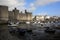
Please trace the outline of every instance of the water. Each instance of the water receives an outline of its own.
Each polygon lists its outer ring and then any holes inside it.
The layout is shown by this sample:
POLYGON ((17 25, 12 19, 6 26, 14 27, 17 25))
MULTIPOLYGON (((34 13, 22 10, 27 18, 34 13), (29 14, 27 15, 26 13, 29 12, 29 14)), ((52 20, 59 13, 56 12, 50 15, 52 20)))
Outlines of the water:
POLYGON ((0 40, 21 40, 16 37, 11 35, 9 32, 7 24, 3 24, 1 25, 0 23, 0 40))
MULTIPOLYGON (((60 39, 60 29, 58 30, 57 28, 55 34, 49 34, 49 33, 47 33, 44 31, 45 29, 44 28, 39 28, 39 26, 35 26, 35 25, 34 26, 28 25, 28 26, 26 26, 27 28, 29 26, 32 27, 32 30, 33 30, 33 34, 27 34, 25 35, 26 36, 26 40, 55 40, 55 39, 57 40, 60 39), (35 29, 33 27, 37 27, 35 29), (34 29, 34 30, 33 29, 34 29)), ((24 26, 25 27, 25 26, 24 26)))
MULTIPOLYGON (((44 30, 44 28, 38 28, 33 30, 33 34, 25 33, 25 36, 20 36, 17 32, 12 34, 9 33, 8 26, 6 25, 0 25, 0 29, 1 33, 0 36, 1 34, 0 39, 0 40, 58 40, 59 39, 60 40, 60 29, 56 29, 56 30, 55 34, 46 33, 44 30), (3 39, 3 38, 4 38, 5 39, 3 39)), ((28 28, 26 29, 30 29, 35 26, 25 24, 21 24, 17 27, 25 29, 28 28)))

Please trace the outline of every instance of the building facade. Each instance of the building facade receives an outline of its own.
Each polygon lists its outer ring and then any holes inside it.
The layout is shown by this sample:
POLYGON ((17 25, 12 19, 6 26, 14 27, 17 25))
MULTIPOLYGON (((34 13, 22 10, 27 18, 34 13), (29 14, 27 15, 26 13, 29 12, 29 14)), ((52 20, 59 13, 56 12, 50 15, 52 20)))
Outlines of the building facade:
POLYGON ((10 11, 8 11, 9 13, 9 21, 13 21, 14 19, 14 12, 10 11))
POLYGON ((9 11, 9 20, 12 21, 16 22, 17 21, 22 22, 31 21, 32 19, 32 13, 28 12, 25 10, 25 13, 20 12, 20 14, 18 9, 17 11, 16 7, 13 11, 9 11))
POLYGON ((9 11, 9 21, 13 22, 17 22, 17 20, 18 22, 17 17, 19 13, 19 9, 18 11, 15 7, 15 9, 11 11, 9 11))
POLYGON ((17 17, 17 19, 21 22, 32 21, 32 13, 28 12, 25 10, 25 13, 20 12, 17 17))
POLYGON ((44 21, 45 20, 45 16, 41 15, 36 15, 38 16, 35 16, 33 20, 36 21, 44 21))
POLYGON ((8 6, 6 6, 0 5, 0 19, 1 23, 3 21, 8 21, 8 6))

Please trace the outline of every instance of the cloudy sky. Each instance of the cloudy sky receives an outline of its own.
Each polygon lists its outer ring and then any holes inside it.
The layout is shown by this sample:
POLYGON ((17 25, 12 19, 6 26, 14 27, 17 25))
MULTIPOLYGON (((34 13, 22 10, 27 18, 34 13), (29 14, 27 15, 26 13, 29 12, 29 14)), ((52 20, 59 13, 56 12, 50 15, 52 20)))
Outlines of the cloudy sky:
POLYGON ((55 16, 53 15, 58 16, 60 16, 60 0, 0 0, 0 5, 5 5, 9 7, 9 10, 11 10, 15 8, 15 7, 21 11, 25 12, 23 11, 26 9, 28 11, 33 13, 33 15, 44 15, 55 16))

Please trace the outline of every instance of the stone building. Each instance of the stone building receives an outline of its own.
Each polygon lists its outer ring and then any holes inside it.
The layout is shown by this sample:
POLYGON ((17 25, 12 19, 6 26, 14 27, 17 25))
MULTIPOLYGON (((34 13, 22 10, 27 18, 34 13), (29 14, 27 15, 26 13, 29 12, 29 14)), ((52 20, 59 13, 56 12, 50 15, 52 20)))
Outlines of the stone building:
POLYGON ((0 5, 0 22, 4 21, 8 21, 8 6, 6 6, 0 5))
POLYGON ((18 11, 16 8, 13 10, 14 16, 14 20, 17 20, 17 17, 19 13, 19 9, 18 11))
POLYGON ((17 19, 21 22, 32 21, 32 13, 28 12, 25 10, 25 13, 20 12, 18 15, 17 19))
POLYGON ((33 20, 36 21, 44 21, 45 20, 45 16, 41 15, 36 15, 33 20))
POLYGON ((11 11, 9 11, 9 21, 16 22, 17 22, 17 17, 19 13, 19 9, 18 11, 15 7, 15 9, 11 11))
POLYGON ((25 13, 20 12, 20 14, 18 9, 17 11, 16 7, 13 11, 9 11, 9 20, 15 22, 17 21, 22 22, 31 21, 32 19, 32 13, 28 12, 25 10, 25 13))
POLYGON ((10 11, 8 11, 9 13, 9 21, 13 21, 14 19, 14 12, 10 11))

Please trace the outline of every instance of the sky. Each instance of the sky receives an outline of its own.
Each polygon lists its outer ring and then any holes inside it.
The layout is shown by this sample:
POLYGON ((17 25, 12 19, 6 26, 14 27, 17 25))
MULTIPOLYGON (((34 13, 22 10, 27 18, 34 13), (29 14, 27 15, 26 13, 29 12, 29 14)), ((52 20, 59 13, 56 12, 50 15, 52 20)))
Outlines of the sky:
POLYGON ((32 12, 33 15, 43 15, 56 16, 60 16, 60 0, 0 0, 0 5, 5 5, 9 7, 9 10, 13 10, 15 7, 19 10, 23 12, 24 12, 25 8, 28 12, 32 12))

